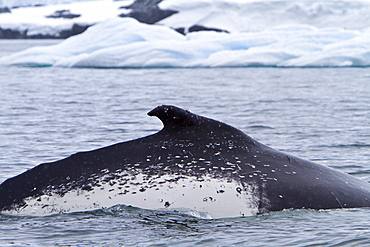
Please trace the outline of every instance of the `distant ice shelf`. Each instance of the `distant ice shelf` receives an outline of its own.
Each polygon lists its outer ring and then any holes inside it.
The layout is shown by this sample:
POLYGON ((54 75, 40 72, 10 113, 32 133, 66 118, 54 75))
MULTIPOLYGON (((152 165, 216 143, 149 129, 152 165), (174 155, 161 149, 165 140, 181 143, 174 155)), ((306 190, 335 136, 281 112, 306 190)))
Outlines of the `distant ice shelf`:
POLYGON ((134 0, 123 0, 119 1, 107 0, 97 0, 95 1, 75 1, 70 3, 47 5, 16 8, 10 8, 8 12, 0 13, 0 38, 17 39, 21 39, 30 38, 34 39, 39 38, 66 38, 84 32, 88 27, 105 20, 123 13, 127 13, 131 10, 120 8, 132 4, 134 0))
POLYGON ((200 30, 211 30, 227 32, 256 32, 270 29, 277 26, 288 25, 309 25, 319 28, 340 28, 352 30, 362 30, 370 27, 370 0, 339 0, 335 1, 317 0, 292 0, 286 1, 274 0, 134 0, 45 0, 31 1, 27 0, 0 0, 1 8, 5 8, 7 2, 11 7, 17 4, 24 6, 32 2, 41 4, 41 6, 2 9, 0 13, 0 38, 65 38, 82 32, 88 27, 110 18, 119 17, 132 17, 144 23, 165 25, 183 33, 200 30))

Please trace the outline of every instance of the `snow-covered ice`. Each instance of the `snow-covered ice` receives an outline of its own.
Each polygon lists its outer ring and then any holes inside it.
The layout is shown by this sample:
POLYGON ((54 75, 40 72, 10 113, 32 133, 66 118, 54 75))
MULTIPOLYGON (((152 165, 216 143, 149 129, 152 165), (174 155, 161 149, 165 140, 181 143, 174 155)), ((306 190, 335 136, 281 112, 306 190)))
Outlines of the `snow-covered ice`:
POLYGON ((116 17, 103 20, 83 33, 68 39, 54 46, 32 48, 0 59, 0 64, 7 65, 37 66, 86 67, 117 68, 171 67, 231 67, 254 66, 293 67, 319 67, 370 66, 370 5, 368 1, 271 1, 251 0, 247 1, 235 0, 165 0, 160 3, 161 9, 172 9, 180 12, 160 21, 157 25, 147 25, 130 18, 120 18, 116 17), (183 35, 177 32, 173 28, 188 28, 195 24, 225 30, 229 33, 209 31, 194 32, 183 35))
POLYGON ((272 27, 284 25, 311 25, 320 28, 329 28, 336 27, 348 29, 362 29, 370 27, 370 0, 338 0, 334 1, 322 0, 191 0, 164 0, 158 5, 163 9, 172 9, 180 12, 161 21, 160 23, 176 28, 181 27, 188 28, 195 24, 227 30, 232 32, 259 31, 269 29, 272 27))

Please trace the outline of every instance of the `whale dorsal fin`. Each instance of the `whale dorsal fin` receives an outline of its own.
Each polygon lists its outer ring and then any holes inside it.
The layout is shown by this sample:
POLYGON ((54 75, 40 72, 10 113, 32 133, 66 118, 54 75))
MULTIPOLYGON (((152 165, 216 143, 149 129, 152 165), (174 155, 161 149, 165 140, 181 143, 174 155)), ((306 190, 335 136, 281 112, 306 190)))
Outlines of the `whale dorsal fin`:
POLYGON ((206 133, 210 133, 215 138, 231 138, 235 140, 238 138, 249 145, 256 145, 257 141, 256 141, 244 133, 240 130, 234 127, 219 121, 197 115, 187 110, 182 109, 175 106, 169 105, 161 105, 152 110, 147 114, 150 116, 155 116, 159 118, 162 122, 164 126, 162 130, 167 131, 172 134, 175 132, 184 130, 191 131, 197 131, 195 135, 200 135, 206 133))
POLYGON ((164 129, 167 129, 178 128, 196 126, 201 124, 202 122, 202 117, 192 113, 190 111, 179 108, 175 106, 169 105, 162 105, 157 107, 149 112, 148 113, 149 116, 155 116, 159 118, 162 122, 164 126, 164 129))

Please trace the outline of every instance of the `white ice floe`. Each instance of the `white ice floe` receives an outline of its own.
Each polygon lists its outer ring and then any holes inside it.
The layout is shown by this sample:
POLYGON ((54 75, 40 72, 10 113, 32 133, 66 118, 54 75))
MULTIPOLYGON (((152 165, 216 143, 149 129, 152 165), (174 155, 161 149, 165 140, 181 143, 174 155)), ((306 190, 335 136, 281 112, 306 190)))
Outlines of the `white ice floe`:
POLYGON ((72 37, 57 45, 46 47, 35 47, 0 59, 0 64, 11 65, 36 66, 89 67, 116 68, 169 67, 220 67, 253 66, 301 67, 314 66, 370 66, 370 30, 348 30, 340 28, 318 28, 306 25, 292 25, 272 28, 268 30, 256 32, 244 32, 220 33, 207 31, 190 33, 184 36, 165 26, 143 24, 131 18, 112 18, 90 28, 82 34, 72 37))

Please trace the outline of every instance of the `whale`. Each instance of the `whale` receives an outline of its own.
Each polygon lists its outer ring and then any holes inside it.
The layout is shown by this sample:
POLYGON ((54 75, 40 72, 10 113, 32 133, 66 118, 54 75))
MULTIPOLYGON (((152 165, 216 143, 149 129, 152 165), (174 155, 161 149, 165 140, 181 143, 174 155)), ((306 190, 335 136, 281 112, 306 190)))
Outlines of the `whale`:
POLYGON ((159 118, 163 124, 163 129, 156 133, 145 137, 120 143, 90 151, 78 152, 68 157, 54 162, 41 164, 3 182, 0 186, 0 213, 5 214, 28 215, 47 215, 85 211, 108 208, 117 205, 122 205, 154 210, 170 210, 197 215, 208 218, 216 218, 250 216, 291 209, 308 209, 317 210, 366 207, 370 207, 370 187, 369 183, 328 167, 273 149, 257 141, 240 130, 222 122, 201 116, 172 105, 160 105, 147 114, 159 118))

